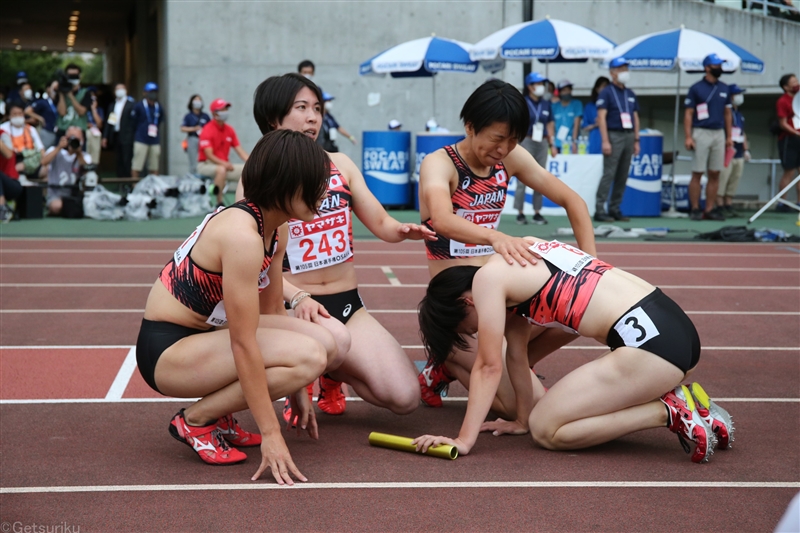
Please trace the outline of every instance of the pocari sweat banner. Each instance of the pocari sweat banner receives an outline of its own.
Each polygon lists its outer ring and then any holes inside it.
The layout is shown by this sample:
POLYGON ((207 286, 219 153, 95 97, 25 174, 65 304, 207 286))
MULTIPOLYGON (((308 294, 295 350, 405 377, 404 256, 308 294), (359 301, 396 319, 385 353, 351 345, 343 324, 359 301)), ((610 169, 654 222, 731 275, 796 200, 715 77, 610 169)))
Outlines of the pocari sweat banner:
POLYGON ((393 206, 407 206, 411 200, 410 191, 410 144, 411 132, 381 131, 364 131, 363 136, 363 144, 362 171, 367 185, 381 204, 393 206))

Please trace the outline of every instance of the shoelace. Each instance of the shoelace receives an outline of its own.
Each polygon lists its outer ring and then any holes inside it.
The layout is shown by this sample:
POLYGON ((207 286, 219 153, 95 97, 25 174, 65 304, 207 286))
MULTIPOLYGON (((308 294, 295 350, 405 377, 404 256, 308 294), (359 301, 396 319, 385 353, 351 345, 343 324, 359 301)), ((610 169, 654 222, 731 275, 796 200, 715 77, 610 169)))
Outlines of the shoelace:
POLYGON ((219 430, 215 430, 211 432, 211 438, 215 445, 220 448, 225 452, 229 451, 230 447, 227 442, 223 437, 219 430))

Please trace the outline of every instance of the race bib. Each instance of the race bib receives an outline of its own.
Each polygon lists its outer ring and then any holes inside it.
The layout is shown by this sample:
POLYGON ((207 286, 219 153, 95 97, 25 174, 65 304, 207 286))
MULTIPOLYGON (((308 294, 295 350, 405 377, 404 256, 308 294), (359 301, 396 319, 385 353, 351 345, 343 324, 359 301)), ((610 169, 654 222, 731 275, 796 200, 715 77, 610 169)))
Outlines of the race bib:
POLYGON ((732 130, 732 140, 735 142, 739 143, 743 143, 744 142, 744 138, 742 129, 738 127, 733 127, 732 130))
POLYGON ((623 129, 631 129, 633 128, 633 124, 631 114, 626 112, 621 112, 620 115, 622 125, 623 129))
POLYGON ((349 240, 350 209, 342 209, 316 218, 309 222, 297 221, 289 224, 289 238, 286 251, 289 261, 291 272, 294 274, 323 268, 344 262, 352 256, 349 240))
MULTIPOLYGON (((456 215, 472 223, 491 229, 496 230, 499 224, 502 209, 488 210, 470 210, 460 209, 456 211, 456 215)), ((455 240, 450 240, 450 256, 481 256, 493 254, 494 250, 491 245, 480 245, 463 243, 455 240)))
POLYGON ((696 108, 697 114, 697 120, 705 120, 709 118, 708 103, 699 103, 696 108))
POLYGON ((618 332, 625 345, 629 347, 638 347, 661 333, 658 330, 651 319, 641 307, 637 307, 625 315, 614 325, 614 329, 618 332))
POLYGON ((543 139, 544 125, 538 122, 533 125, 531 138, 535 142, 541 142, 543 139))
POLYGON ((158 129, 157 125, 151 124, 149 124, 148 127, 147 133, 149 137, 153 137, 154 138, 158 136, 158 129))
POLYGON ((338 131, 334 128, 330 128, 328 132, 329 136, 330 141, 336 141, 338 138, 338 131))
POLYGON ((570 130, 567 126, 563 125, 559 127, 556 137, 559 140, 563 142, 566 141, 569 135, 570 131, 570 130))
POLYGON ((538 242, 528 248, 530 251, 538 255, 559 269, 572 276, 576 276, 580 271, 594 259, 594 257, 570 245, 555 240, 548 242, 538 242))

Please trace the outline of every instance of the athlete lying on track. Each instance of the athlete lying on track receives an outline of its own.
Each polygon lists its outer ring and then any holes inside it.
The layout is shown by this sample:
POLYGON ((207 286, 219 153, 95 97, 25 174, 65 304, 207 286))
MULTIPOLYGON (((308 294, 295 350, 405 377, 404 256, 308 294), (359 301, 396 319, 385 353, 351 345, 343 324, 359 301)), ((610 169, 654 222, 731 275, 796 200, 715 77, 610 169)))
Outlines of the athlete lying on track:
POLYGON ((440 364, 451 353, 454 346, 465 345, 469 336, 477 334, 477 357, 470 376, 467 412, 457 439, 427 435, 414 439, 419 450, 442 443, 455 445, 462 454, 470 453, 480 431, 493 431, 495 435, 531 433, 536 444, 551 450, 570 450, 594 446, 640 430, 665 426, 677 434, 688 453, 688 440, 697 445, 691 457, 694 462, 707 461, 718 441, 722 448, 728 447, 734 435, 729 414, 711 401, 699 385, 693 384, 691 394, 686 386, 678 385, 699 362, 700 340, 692 322, 677 304, 650 283, 558 241, 547 242, 531 239, 533 251, 545 260, 523 267, 495 254, 483 267, 459 266, 444 270, 433 278, 419 307, 420 328, 429 357, 440 364), (531 326, 562 328, 610 346, 610 351, 564 376, 534 406, 527 347, 531 326), (508 344, 506 352, 508 372, 517 397, 515 419, 484 422, 501 379, 504 335, 508 344))
POLYGON ((149 295, 137 344, 137 364, 144 379, 156 392, 173 397, 202 397, 199 401, 175 415, 169 425, 170 435, 193 448, 205 463, 230 464, 244 461, 248 456, 231 446, 261 446, 262 460, 252 480, 256 480, 268 467, 279 484, 293 484, 291 476, 306 481, 290 457, 271 401, 292 394, 301 413, 301 426, 314 438, 318 437, 313 411, 304 389, 338 357, 334 336, 321 326, 287 317, 284 309, 280 265, 270 269, 273 257, 279 257, 287 239, 277 231, 290 217, 308 221, 314 217, 326 190, 330 162, 324 151, 309 138, 297 132, 283 131, 269 134, 260 139, 244 167, 242 179, 245 199, 210 215, 180 247, 161 272, 149 295), (231 414, 249 407, 261 434, 246 433, 231 414))

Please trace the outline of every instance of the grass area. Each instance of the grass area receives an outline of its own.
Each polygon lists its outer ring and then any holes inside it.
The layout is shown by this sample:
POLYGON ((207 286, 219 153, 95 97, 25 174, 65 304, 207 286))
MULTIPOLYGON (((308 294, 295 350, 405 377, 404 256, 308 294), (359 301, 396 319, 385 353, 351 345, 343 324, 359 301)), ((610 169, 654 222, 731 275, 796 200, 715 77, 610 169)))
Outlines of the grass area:
MULTIPOLYGON (((0 237, 7 238, 60 238, 159 238, 182 239, 189 235, 201 221, 202 217, 179 219, 163 219, 138 222, 124 221, 100 221, 88 219, 47 218, 15 221, 0 225, 0 237)), ((660 240, 692 240, 697 233, 712 231, 725 226, 744 226, 752 212, 745 212, 742 217, 720 222, 705 221, 695 222, 688 219, 646 218, 636 218, 628 222, 618 222, 613 224, 623 228, 666 227, 675 232, 660 240)), ((544 238, 554 237, 558 228, 566 228, 570 226, 567 217, 548 217, 548 225, 517 225, 513 215, 502 216, 499 230, 507 234, 517 236, 529 235, 544 238)), ((779 229, 796 235, 800 234, 800 227, 796 226, 797 216, 791 213, 785 214, 768 211, 751 225, 754 229, 764 228, 779 229)), ((354 216, 353 228, 355 239, 372 239, 376 237, 354 216)), ((419 222, 419 214, 415 211, 390 211, 391 215, 403 222, 419 222)), ((560 239, 570 239, 562 235, 560 239)))

